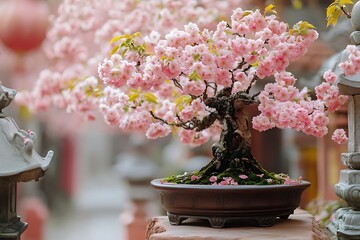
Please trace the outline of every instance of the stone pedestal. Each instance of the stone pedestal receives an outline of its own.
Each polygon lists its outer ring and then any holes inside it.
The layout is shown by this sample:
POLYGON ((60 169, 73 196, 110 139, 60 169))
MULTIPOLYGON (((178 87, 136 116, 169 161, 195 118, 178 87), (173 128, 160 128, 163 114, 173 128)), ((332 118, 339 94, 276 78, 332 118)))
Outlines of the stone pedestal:
POLYGON ((336 213, 335 217, 336 221, 333 221, 328 227, 331 232, 336 233, 338 239, 359 239, 360 233, 360 212, 355 210, 350 207, 346 208, 340 208, 336 213))
POLYGON ((336 235, 338 239, 344 240, 353 239, 360 239, 360 174, 360 170, 347 169, 345 170, 341 170, 339 183, 335 185, 335 191, 337 195, 343 199, 348 203, 350 207, 342 208, 336 211, 335 219, 328 227, 331 232, 336 235))
POLYGON ((314 220, 312 215, 303 210, 297 209, 293 215, 287 220, 278 219, 278 221, 273 227, 250 227, 245 225, 233 226, 229 228, 216 229, 208 227, 209 223, 205 221, 193 220, 190 225, 185 221, 182 225, 176 226, 170 225, 166 216, 155 217, 150 220, 148 226, 146 234, 146 240, 226 240, 234 240, 245 239, 249 240, 284 239, 309 240, 313 239, 320 240, 328 239, 328 235, 320 230, 314 220))
POLYGON ((354 86, 354 82, 350 82, 344 75, 339 75, 340 93, 349 95, 348 116, 349 133, 348 152, 341 155, 342 163, 350 169, 340 170, 340 178, 334 189, 337 195, 348 203, 349 207, 347 208, 340 208, 336 213, 334 221, 328 226, 329 230, 339 239, 343 240, 354 239, 360 239, 360 161, 360 94, 358 94, 358 89, 360 89, 360 81, 354 86), (354 95, 350 95, 353 91, 354 95))
MULTIPOLYGON (((329 230, 339 239, 343 240, 354 239, 360 239, 360 72, 353 76, 347 76, 342 73, 340 69, 336 66, 335 72, 338 72, 338 85, 340 94, 347 95, 349 96, 348 112, 348 133, 349 137, 347 153, 343 153, 341 156, 342 163, 350 169, 340 170, 340 180, 335 186, 335 191, 337 195, 348 203, 349 207, 345 208, 340 208, 336 213, 335 218, 332 223, 328 226, 329 230)), ((360 45, 360 2, 357 2, 354 6, 352 12, 352 17, 351 21, 355 31, 350 35, 351 39, 358 49, 360 45)), ((340 55, 339 62, 343 62, 348 59, 348 53, 345 51, 340 55)))

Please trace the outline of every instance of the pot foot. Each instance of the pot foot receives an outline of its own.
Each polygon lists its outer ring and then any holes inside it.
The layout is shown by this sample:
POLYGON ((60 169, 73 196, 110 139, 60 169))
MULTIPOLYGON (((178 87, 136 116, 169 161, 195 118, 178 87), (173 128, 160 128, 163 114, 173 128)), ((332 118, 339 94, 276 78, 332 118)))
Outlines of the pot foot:
POLYGON ((288 215, 284 215, 278 216, 281 218, 279 219, 287 220, 289 218, 290 214, 286 214, 288 215))
POLYGON ((169 221, 171 225, 180 225, 183 221, 187 219, 187 217, 184 217, 180 215, 175 214, 168 212, 167 214, 169 221))
POLYGON ((213 217, 209 218, 209 221, 211 225, 211 227, 216 228, 223 228, 225 225, 227 219, 222 217, 213 217))
POLYGON ((257 219, 259 226, 264 227, 269 227, 274 225, 276 217, 272 216, 268 216, 266 217, 261 217, 257 219))

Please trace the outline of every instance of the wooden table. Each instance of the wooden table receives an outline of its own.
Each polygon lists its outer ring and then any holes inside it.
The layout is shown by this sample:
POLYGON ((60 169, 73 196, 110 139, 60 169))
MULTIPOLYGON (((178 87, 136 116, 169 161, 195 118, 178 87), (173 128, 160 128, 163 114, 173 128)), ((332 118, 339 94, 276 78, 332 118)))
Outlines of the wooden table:
POLYGON ((187 220, 182 223, 182 225, 176 226, 170 225, 166 216, 161 216, 150 219, 146 233, 146 239, 149 240, 244 240, 263 240, 267 239, 286 240, 312 240, 310 239, 323 240, 328 239, 328 237, 324 232, 319 229, 315 223, 313 216, 306 211, 297 209, 293 215, 287 220, 278 219, 276 223, 271 227, 266 227, 232 226, 219 229, 211 228, 208 222, 196 220, 187 220))

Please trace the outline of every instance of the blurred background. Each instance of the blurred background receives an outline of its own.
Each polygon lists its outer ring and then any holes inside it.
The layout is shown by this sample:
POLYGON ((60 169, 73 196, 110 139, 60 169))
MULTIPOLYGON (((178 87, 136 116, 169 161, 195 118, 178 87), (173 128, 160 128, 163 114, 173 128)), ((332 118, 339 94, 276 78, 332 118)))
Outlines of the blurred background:
MULTIPOLYGON (((69 115, 64 109, 51 108, 33 113, 23 106, 14 103, 5 111, 15 119, 21 129, 34 131, 38 137, 36 149, 43 157, 49 149, 55 150, 55 156, 48 171, 40 181, 19 184, 19 213, 23 220, 29 223, 29 227, 23 236, 22 240, 69 240, 82 239, 95 240, 102 239, 135 240, 144 238, 147 219, 152 216, 165 214, 159 205, 159 195, 148 185, 151 179, 198 169, 211 159, 210 145, 192 149, 179 144, 176 138, 167 138, 156 141, 150 141, 139 135, 126 135, 106 125, 101 117, 95 115, 95 121, 86 121, 74 111, 69 115)), ((51 35, 61 8, 62 4, 90 6, 89 12, 96 12, 94 0, 71 1, 51 0, 0 0, 0 80, 3 85, 20 91, 35 89, 41 70, 59 68, 63 71, 75 65, 76 61, 89 65, 81 60, 71 60, 64 58, 63 62, 50 54, 60 40, 51 35)), ((256 157, 269 171, 289 173, 294 178, 301 176, 313 184, 305 193, 301 205, 304 209, 310 205, 315 212, 328 201, 337 200, 332 187, 338 180, 339 171, 342 167, 340 161, 340 153, 345 151, 347 147, 335 145, 328 137, 318 139, 288 130, 276 129, 261 133, 253 131, 253 150, 256 157)), ((280 17, 291 25, 301 20, 306 20, 315 25, 320 33, 320 40, 310 49, 306 56, 289 67, 299 79, 299 84, 313 86, 321 82, 322 68, 326 65, 331 66, 331 57, 346 47, 351 29, 347 20, 341 21, 336 28, 326 28, 325 10, 330 1, 320 0, 292 0, 287 1, 267 1, 275 4, 280 17)), ((347 128, 346 109, 331 116, 334 129, 340 127, 347 128)), ((92 50, 89 54, 101 54, 100 47, 91 41, 79 44, 92 50)), ((248 7, 265 6, 265 1, 260 0, 241 3, 248 7)), ((106 21, 110 16, 103 12, 96 16, 106 21)), ((248 109, 250 115, 256 115, 256 106, 248 109)), ((110 6, 123 0, 110 1, 110 6)), ((91 28, 81 34, 91 34, 91 28)), ((81 10, 74 8, 67 11, 77 12, 81 10)), ((73 51, 80 50, 76 46, 73 51)))

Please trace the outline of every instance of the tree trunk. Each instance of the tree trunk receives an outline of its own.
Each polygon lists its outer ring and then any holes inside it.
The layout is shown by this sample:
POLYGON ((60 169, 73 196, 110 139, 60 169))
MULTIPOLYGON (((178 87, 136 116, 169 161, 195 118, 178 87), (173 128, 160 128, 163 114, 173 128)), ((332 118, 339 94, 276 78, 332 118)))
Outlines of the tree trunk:
POLYGON ((208 184, 215 183, 209 181, 210 177, 216 176, 219 182, 224 177, 230 177, 240 184, 268 184, 281 183, 283 180, 276 177, 275 174, 267 172, 253 156, 251 152, 251 133, 248 119, 243 110, 245 104, 241 101, 234 101, 229 109, 227 109, 225 116, 221 119, 223 128, 219 141, 212 146, 213 159, 205 166, 197 172, 187 174, 169 178, 169 182, 200 184, 208 184), (195 175, 196 176, 195 180, 190 178, 195 175))

